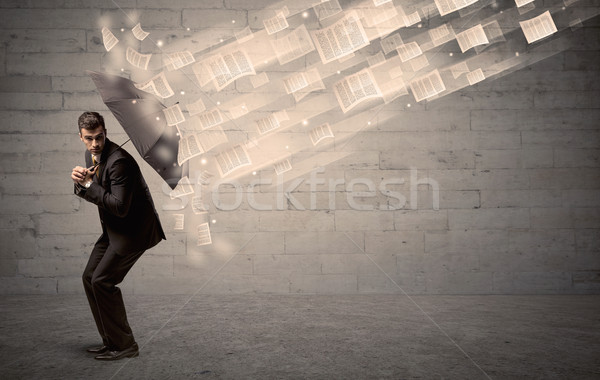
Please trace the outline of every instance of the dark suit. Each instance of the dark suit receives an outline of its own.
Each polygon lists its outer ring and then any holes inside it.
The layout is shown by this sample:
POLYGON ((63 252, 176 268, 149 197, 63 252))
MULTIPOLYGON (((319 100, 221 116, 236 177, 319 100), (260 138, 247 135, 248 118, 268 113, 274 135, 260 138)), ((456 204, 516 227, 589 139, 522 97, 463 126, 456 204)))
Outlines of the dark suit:
MULTIPOLYGON (((122 350, 131 346, 135 341, 128 323, 120 289, 116 285, 120 283, 131 268, 144 251, 158 244, 165 236, 150 193, 138 165, 131 155, 107 139, 100 158, 100 165, 90 187, 86 188, 75 183, 75 194, 92 203, 97 204, 102 227, 102 234, 95 245, 83 274, 83 283, 97 327, 105 345, 112 350, 122 350)), ((85 151, 86 168, 93 165, 90 151, 85 151)))

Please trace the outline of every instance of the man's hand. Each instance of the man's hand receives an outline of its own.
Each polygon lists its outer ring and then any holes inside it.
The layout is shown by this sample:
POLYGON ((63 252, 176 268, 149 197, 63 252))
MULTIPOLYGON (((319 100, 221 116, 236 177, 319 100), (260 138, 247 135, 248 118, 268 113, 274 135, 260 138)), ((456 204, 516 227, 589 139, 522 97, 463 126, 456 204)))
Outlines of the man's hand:
POLYGON ((88 182, 92 180, 93 176, 96 172, 98 166, 93 166, 87 169, 80 166, 73 168, 71 177, 74 182, 79 184, 83 186, 88 182))

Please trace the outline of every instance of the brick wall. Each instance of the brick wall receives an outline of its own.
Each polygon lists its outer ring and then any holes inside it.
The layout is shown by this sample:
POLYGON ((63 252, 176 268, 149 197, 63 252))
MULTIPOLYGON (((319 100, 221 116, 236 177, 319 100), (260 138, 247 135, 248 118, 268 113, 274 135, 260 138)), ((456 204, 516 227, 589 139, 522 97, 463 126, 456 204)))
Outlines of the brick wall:
MULTIPOLYGON (((597 293, 600 288, 600 66, 598 17, 593 17, 574 30, 559 24, 560 33, 548 43, 523 48, 523 64, 475 85, 449 90, 436 100, 416 102, 410 93, 387 104, 377 103, 343 115, 331 91, 336 69, 351 73, 366 57, 379 51, 378 39, 348 60, 320 66, 327 88, 296 104, 290 95, 273 93, 277 81, 292 72, 319 64, 316 51, 287 65, 270 64, 264 68, 271 80, 269 90, 254 89, 246 76, 219 92, 183 82, 176 82, 188 95, 165 100, 166 105, 193 100, 201 94, 224 103, 244 99, 248 102, 270 99, 256 113, 286 109, 298 125, 275 134, 277 144, 299 147, 307 135, 299 122, 306 117, 312 127, 329 120, 335 135, 334 142, 295 150, 291 157, 294 170, 284 174, 281 188, 292 190, 286 197, 277 187, 272 165, 255 165, 256 175, 246 171, 231 178, 239 184, 237 194, 232 184, 213 188, 216 181, 202 190, 210 209, 208 216, 194 215, 189 206, 181 213, 165 209, 175 203, 163 190, 163 183, 128 143, 125 147, 139 160, 169 238, 142 256, 122 286, 126 293, 256 292, 291 293, 386 293, 390 292, 488 294, 537 293, 597 293), (212 246, 196 246, 195 225, 212 220, 212 246), (174 231, 172 220, 175 213, 185 214, 186 230, 174 231)), ((237 44, 233 35, 247 26, 259 32, 264 18, 285 3, 298 24, 298 12, 309 10, 307 25, 311 31, 319 27, 307 1, 290 2, 221 0, 15 1, 0 1, 0 292, 5 294, 82 293, 81 273, 100 230, 96 207, 72 195, 71 168, 82 164, 83 145, 78 138, 75 119, 86 109, 104 112, 112 141, 126 141, 124 132, 102 102, 85 70, 119 72, 137 81, 148 77, 103 50, 100 28, 107 21, 118 37, 122 26, 127 32, 135 18, 152 37, 134 46, 143 53, 161 53, 153 42, 163 40, 166 51, 189 48, 201 56, 226 43, 237 44)), ((506 45, 523 39, 517 21, 538 15, 544 9, 560 10, 563 1, 534 1, 536 7, 505 29, 506 45)), ((442 23, 439 15, 400 31, 405 42, 442 23)), ((461 55, 455 40, 444 45, 437 56, 429 56, 431 65, 446 65, 435 58, 461 55)), ((599 14, 594 2, 579 1, 563 11, 589 15, 599 14)), ((472 17, 484 20, 498 9, 488 6, 472 17)), ((427 2, 402 3, 406 8, 421 9, 427 2)), ((269 52, 270 45, 256 45, 253 50, 269 52)), ((358 2, 339 1, 345 10, 358 2)), ((444 17, 443 21, 460 19, 458 13, 444 17)), ((203 169, 196 161, 191 171, 203 169)))

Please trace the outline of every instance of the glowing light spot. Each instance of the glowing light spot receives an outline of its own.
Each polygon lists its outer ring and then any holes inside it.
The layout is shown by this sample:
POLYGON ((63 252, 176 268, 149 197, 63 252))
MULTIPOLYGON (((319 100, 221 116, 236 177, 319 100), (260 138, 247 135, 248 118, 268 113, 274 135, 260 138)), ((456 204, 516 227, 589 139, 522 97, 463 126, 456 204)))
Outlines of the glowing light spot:
POLYGON ((369 125, 371 125, 371 122, 369 121, 366 123, 369 125))
POLYGON ((267 64, 268 64, 268 60, 265 60, 264 63, 267 64))
POLYGON ((340 74, 342 72, 338 70, 337 73, 338 74, 340 74))
POLYGON ((288 149, 289 149, 289 146, 287 144, 285 148, 288 149))
POLYGON ((255 176, 257 173, 256 171, 253 171, 252 174, 253 175, 255 176))
POLYGON ((453 56, 453 55, 452 51, 450 54, 449 52, 449 56, 453 56))
POLYGON ((519 52, 515 52, 515 56, 519 57, 517 56, 519 56, 519 52))
POLYGON ((177 167, 177 163, 173 163, 172 165, 173 167, 177 167))
POLYGON ((233 20, 232 19, 232 23, 235 23, 237 21, 233 20))
POLYGON ((132 104, 136 104, 137 102, 138 101, 134 99, 133 101, 132 99, 132 104))
POLYGON ((411 105, 410 103, 406 105, 408 106, 406 107, 409 107, 410 109, 411 105))
POLYGON ((124 68, 121 68, 121 72, 124 72, 124 68))
POLYGON ((215 224, 217 222, 216 219, 212 219, 211 222, 213 224, 215 224))
POLYGON ((177 131, 176 136, 180 136, 180 135, 177 131))
POLYGON ((422 28, 422 24, 418 24, 417 26, 418 28, 422 28))
POLYGON ((302 17, 305 18, 307 18, 309 16, 308 11, 307 13, 306 11, 302 13, 302 17))
POLYGON ((221 42, 223 42, 225 40, 221 38, 220 41, 221 42))
POLYGON ((181 90, 183 91, 180 91, 180 94, 183 95, 185 94, 185 91, 181 90))
POLYGON ((187 27, 186 30, 189 31, 191 30, 190 27, 187 27))
POLYGON ((156 120, 160 120, 160 116, 159 118, 157 115, 156 120))
POLYGON ((159 47, 163 46, 163 42, 162 40, 158 40, 157 42, 157 46, 159 47))
POLYGON ((208 161, 204 158, 201 159, 201 164, 205 165, 207 162, 208 161))
POLYGON ((121 32, 124 32, 126 30, 123 28, 121 28, 121 32))
POLYGON ((220 101, 217 101, 217 105, 220 105, 221 104, 220 101))
POLYGON ((305 125, 309 124, 308 123, 308 121, 307 120, 303 120, 302 124, 305 125))

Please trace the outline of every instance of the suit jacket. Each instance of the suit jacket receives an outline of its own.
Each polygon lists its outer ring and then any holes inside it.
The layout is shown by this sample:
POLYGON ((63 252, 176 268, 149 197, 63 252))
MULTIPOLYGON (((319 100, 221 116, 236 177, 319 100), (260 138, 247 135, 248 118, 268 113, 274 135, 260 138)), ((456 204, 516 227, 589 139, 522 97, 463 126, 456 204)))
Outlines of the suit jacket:
MULTIPOLYGON (((110 243, 118 254, 122 255, 148 249, 159 243, 162 239, 166 239, 148 187, 134 158, 127 152, 107 138, 100 159, 100 166, 89 189, 75 184, 75 194, 92 203, 97 204, 103 231, 103 235, 100 239, 108 237, 110 243)), ((85 155, 86 168, 93 165, 90 151, 86 150, 85 155)))

